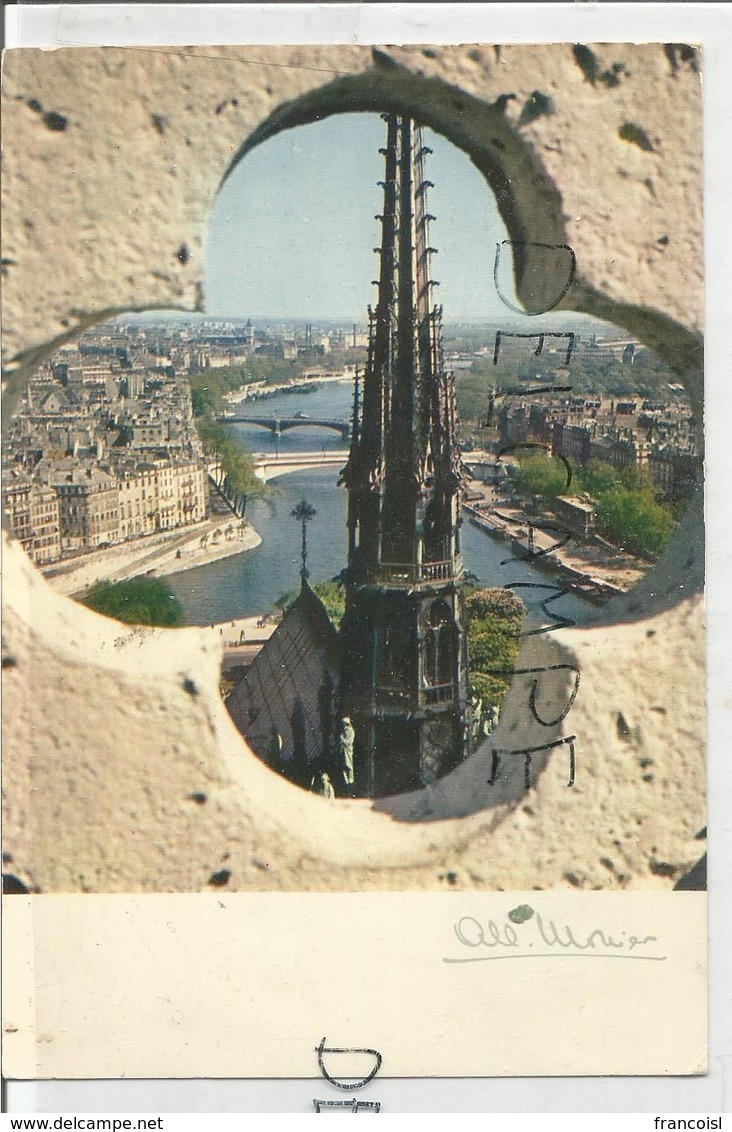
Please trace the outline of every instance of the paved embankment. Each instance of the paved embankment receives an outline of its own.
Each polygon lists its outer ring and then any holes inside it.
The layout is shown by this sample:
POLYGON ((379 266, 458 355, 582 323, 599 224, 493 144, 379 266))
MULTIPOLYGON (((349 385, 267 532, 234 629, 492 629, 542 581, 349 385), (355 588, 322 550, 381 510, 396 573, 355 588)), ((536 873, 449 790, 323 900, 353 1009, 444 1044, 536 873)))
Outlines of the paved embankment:
MULTIPOLYGON (((543 565, 595 590, 600 597, 625 592, 634 586, 647 572, 651 564, 635 557, 622 550, 597 543, 583 544, 573 537, 567 545, 551 550, 560 536, 552 529, 544 531, 535 527, 533 531, 533 546, 536 551, 545 551, 544 556, 537 559, 536 566, 543 565)), ((480 493, 481 498, 473 499, 465 509, 474 522, 492 536, 509 539, 527 549, 527 525, 530 517, 515 502, 507 500, 493 487, 476 481, 470 481, 471 492, 480 493)), ((544 522, 552 517, 547 513, 544 522)))
POLYGON ((210 625, 209 633, 223 644, 224 651, 222 663, 222 670, 249 665, 254 658, 273 633, 279 622, 281 616, 276 612, 259 616, 251 616, 210 625))
POLYGON ((67 595, 79 593, 100 580, 120 581, 144 574, 159 576, 177 573, 252 549, 261 543, 261 538, 252 526, 229 523, 225 518, 217 517, 188 528, 145 537, 131 542, 86 554, 55 565, 42 571, 51 586, 59 592, 67 595))

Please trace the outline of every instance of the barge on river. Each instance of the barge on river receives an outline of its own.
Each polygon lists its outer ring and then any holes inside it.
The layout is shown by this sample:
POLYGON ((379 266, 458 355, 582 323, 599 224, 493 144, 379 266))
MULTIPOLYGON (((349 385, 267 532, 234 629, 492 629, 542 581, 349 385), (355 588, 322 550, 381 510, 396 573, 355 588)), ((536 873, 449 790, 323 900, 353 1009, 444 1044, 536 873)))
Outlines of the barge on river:
POLYGON ((536 553, 530 544, 528 529, 515 526, 515 521, 494 510, 487 512, 474 504, 465 502, 462 507, 471 523, 492 537, 508 541, 513 552, 522 557, 531 557, 533 566, 540 570, 550 572, 561 582, 571 586, 580 595, 598 604, 603 604, 609 599, 625 592, 623 588, 570 566, 562 561, 553 552, 536 553))

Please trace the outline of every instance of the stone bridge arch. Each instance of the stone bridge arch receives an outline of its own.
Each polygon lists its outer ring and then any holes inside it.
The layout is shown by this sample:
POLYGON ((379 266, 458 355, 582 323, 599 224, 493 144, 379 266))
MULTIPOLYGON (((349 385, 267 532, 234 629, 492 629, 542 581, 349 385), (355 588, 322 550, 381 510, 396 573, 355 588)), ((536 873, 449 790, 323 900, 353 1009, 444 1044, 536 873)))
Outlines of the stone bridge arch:
POLYGON ((351 430, 351 423, 344 420, 326 419, 303 417, 285 417, 225 416, 220 417, 221 423, 230 424, 251 424, 267 430, 276 435, 299 428, 315 428, 339 433, 344 440, 350 436, 351 430))

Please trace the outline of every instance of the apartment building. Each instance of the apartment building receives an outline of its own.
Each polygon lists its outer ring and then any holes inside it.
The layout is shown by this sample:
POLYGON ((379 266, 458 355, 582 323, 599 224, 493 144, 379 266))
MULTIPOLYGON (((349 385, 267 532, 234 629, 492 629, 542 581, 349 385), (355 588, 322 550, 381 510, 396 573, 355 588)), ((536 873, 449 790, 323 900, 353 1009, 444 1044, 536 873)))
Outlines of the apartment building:
POLYGON ((115 478, 98 468, 76 468, 62 480, 52 485, 58 495, 62 550, 88 550, 119 541, 119 487, 115 478))
POLYGON ((40 565, 56 561, 61 555, 61 543, 59 498, 55 489, 47 485, 33 484, 30 492, 31 522, 33 534, 33 545, 30 553, 33 561, 40 565))
POLYGON ((16 468, 6 474, 3 495, 3 504, 9 525, 31 559, 39 565, 54 561, 60 557, 60 525, 58 496, 53 488, 32 482, 29 477, 16 468))
POLYGON ((203 520, 206 515, 207 500, 205 475, 202 467, 194 460, 152 462, 144 468, 119 473, 119 528, 121 540, 173 529, 203 520))

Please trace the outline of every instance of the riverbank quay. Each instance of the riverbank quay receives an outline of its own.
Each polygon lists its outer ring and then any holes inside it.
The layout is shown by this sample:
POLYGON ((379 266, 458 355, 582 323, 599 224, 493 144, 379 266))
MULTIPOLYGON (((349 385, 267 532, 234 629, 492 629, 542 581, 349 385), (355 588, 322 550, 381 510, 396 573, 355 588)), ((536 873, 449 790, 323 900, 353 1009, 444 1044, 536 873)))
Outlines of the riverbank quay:
POLYGON ((249 665, 277 628, 282 616, 278 609, 268 613, 240 618, 226 622, 214 623, 207 630, 213 642, 218 641, 223 647, 222 672, 237 668, 245 668, 249 665))
POLYGON ((308 393, 317 392, 321 386, 331 384, 349 382, 354 381, 354 371, 345 371, 334 374, 330 373, 309 375, 293 378, 287 382, 271 384, 254 383, 249 386, 243 386, 224 395, 223 400, 230 405, 237 405, 247 401, 253 401, 266 400, 279 394, 308 393))
MULTIPOLYGON (((582 595, 599 603, 628 592, 647 572, 651 565, 621 550, 604 545, 578 542, 574 536, 567 545, 551 549, 562 536, 555 530, 542 530, 534 526, 531 537, 531 547, 535 553, 532 562, 537 569, 553 574, 558 581, 571 585, 582 595)), ((516 502, 500 498, 494 487, 471 480, 471 500, 462 506, 470 522, 492 537, 505 540, 518 555, 529 552, 529 522, 533 521, 516 502)))
POLYGON ((122 581, 139 575, 168 576, 211 563, 256 548, 262 541, 257 531, 247 522, 227 522, 224 516, 216 516, 190 527, 148 536, 126 543, 83 554, 52 565, 41 571, 48 582, 57 592, 69 596, 79 594, 100 581, 122 581))

